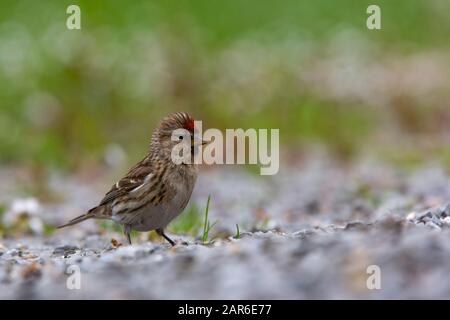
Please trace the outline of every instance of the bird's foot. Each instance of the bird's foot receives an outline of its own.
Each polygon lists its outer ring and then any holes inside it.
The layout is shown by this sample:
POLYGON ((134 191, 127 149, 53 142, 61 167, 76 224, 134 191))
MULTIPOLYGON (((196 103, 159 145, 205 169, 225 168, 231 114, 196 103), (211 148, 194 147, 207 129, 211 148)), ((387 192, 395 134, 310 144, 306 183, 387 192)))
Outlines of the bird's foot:
POLYGON ((169 237, 165 234, 163 229, 157 229, 156 231, 158 235, 162 236, 163 237, 170 243, 172 247, 175 246, 175 241, 174 241, 169 237))
POLYGON ((181 239, 176 240, 173 242, 175 242, 173 246, 171 247, 187 246, 189 245, 189 243, 181 239))
POLYGON ((130 233, 131 233, 131 227, 129 225, 125 225, 124 228, 124 232, 127 238, 129 245, 132 245, 130 233))

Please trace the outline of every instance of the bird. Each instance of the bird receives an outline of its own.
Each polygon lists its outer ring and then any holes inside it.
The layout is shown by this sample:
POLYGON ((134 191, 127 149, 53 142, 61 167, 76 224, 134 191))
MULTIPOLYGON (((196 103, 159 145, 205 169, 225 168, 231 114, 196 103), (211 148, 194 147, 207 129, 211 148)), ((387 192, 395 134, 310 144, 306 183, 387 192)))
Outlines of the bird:
POLYGON ((129 169, 126 175, 114 184, 102 199, 99 204, 81 215, 58 227, 62 228, 74 225, 89 219, 110 219, 123 226, 124 233, 130 245, 132 244, 130 234, 132 230, 143 232, 154 230, 174 247, 175 242, 164 233, 166 226, 184 210, 190 199, 198 176, 198 165, 193 161, 177 164, 172 159, 172 149, 181 142, 189 144, 191 155, 197 154, 201 146, 209 143, 198 137, 193 118, 187 112, 176 112, 165 117, 154 130, 151 139, 149 150, 143 159, 129 169))

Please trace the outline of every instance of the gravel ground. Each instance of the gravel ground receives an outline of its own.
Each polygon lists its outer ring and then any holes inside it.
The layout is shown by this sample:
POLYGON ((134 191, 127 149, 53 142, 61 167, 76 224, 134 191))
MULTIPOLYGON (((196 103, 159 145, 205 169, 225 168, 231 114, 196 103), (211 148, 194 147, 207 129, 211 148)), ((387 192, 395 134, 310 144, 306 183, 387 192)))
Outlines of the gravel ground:
POLYGON ((122 235, 111 231, 99 233, 97 223, 87 222, 46 236, 40 235, 43 223, 57 224, 80 213, 96 203, 111 182, 104 177, 94 180, 53 176, 49 183, 52 189, 69 195, 61 201, 43 202, 18 198, 17 191, 5 182, 17 178, 15 170, 0 170, 0 201, 8 205, 2 220, 12 224, 18 211, 28 211, 31 232, 21 236, 0 238, 0 299, 24 299, 104 299, 109 298, 216 299, 264 298, 271 299, 351 298, 362 299, 424 298, 450 298, 450 285, 445 279, 450 270, 450 192, 449 175, 440 165, 432 164, 413 170, 402 170, 382 163, 366 160, 344 167, 330 161, 309 159, 296 166, 283 166, 278 175, 271 177, 259 177, 235 168, 202 170, 193 198, 202 208, 209 193, 212 198, 210 212, 211 220, 219 220, 214 230, 219 237, 207 246, 189 236, 171 234, 180 243, 174 248, 158 240, 151 242, 143 236, 135 238, 133 246, 126 245, 122 235), (379 267, 381 289, 367 288, 368 273, 374 265, 379 267), (68 273, 80 269, 80 289, 67 289, 67 282, 74 284, 74 276, 68 273), (241 226, 241 238, 234 238, 236 222, 241 226))

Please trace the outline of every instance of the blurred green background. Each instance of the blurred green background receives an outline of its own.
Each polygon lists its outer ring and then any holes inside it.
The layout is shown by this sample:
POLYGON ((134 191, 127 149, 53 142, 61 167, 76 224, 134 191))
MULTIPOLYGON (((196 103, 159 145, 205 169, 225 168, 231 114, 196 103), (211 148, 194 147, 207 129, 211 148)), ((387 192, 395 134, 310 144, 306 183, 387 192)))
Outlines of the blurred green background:
POLYGON ((231 128, 279 128, 284 151, 321 145, 338 158, 347 159, 369 152, 402 163, 414 162, 431 157, 449 162, 450 79, 450 0, 340 1, 261 0, 125 1, 33 1, 1 0, 0 7, 0 159, 2 164, 60 168, 70 170, 103 162, 122 154, 128 154, 130 163, 141 156, 150 139, 151 131, 160 118, 173 111, 186 110, 204 121, 204 127, 231 128), (366 9, 369 4, 379 4, 382 14, 382 30, 372 31, 366 28, 366 9), (81 7, 81 30, 68 30, 66 9, 72 3, 81 7))

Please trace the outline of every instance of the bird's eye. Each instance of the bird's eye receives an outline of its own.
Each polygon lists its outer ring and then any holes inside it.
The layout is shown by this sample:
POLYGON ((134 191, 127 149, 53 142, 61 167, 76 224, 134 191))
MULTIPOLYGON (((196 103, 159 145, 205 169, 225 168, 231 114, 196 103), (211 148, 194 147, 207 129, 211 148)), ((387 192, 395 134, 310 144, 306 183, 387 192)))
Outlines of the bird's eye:
POLYGON ((179 140, 183 140, 183 136, 181 135, 177 138, 179 138, 179 140))

